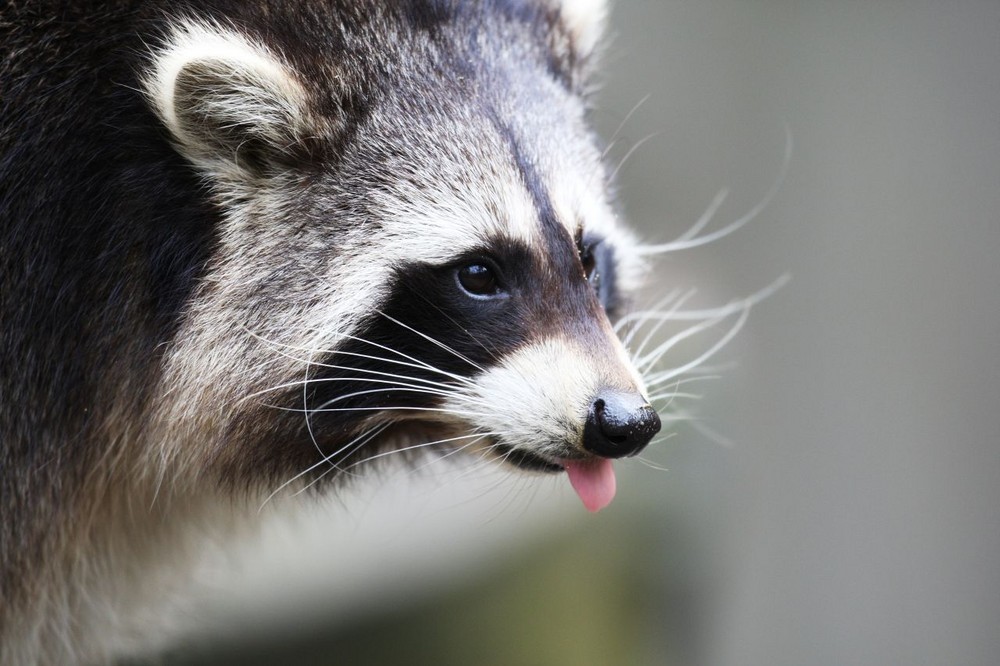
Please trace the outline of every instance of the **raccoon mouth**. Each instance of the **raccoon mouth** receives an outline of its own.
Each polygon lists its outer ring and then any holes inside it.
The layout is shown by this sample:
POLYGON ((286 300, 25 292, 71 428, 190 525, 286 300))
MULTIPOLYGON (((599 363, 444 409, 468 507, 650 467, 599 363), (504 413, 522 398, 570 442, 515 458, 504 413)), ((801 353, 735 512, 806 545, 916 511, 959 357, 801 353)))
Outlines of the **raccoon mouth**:
POLYGON ((526 471, 549 473, 559 473, 565 471, 564 466, 535 454, 503 443, 497 443, 494 448, 501 460, 526 471))
MULTIPOLYGON (((507 463, 523 471, 555 475, 565 472, 572 487, 588 511, 596 513, 611 503, 616 493, 616 479, 612 460, 601 456, 570 454, 565 457, 548 457, 502 442, 492 440, 488 447, 500 462, 507 463)), ((435 434, 456 432, 447 427, 435 434)), ((465 447, 459 447, 451 451, 460 450, 465 447)))
POLYGON ((596 512, 607 506, 613 500, 616 490, 616 480, 612 460, 601 457, 563 459, 558 462, 554 462, 540 456, 499 442, 495 448, 503 460, 523 470, 547 473, 566 473, 573 488, 589 512, 596 512))

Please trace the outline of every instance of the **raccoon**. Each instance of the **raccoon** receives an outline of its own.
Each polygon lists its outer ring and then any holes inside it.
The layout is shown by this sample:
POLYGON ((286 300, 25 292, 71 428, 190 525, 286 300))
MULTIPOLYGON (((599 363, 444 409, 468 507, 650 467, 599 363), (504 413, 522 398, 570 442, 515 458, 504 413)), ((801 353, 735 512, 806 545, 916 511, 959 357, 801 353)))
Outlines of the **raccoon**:
POLYGON ((0 10, 0 360, 0 663, 94 663, 142 645, 155 623, 137 611, 157 572, 197 538, 192 528, 255 507, 275 492, 336 484, 346 471, 391 452, 461 452, 529 472, 566 474, 588 510, 601 509, 615 494, 613 460, 638 454, 662 427, 644 382, 614 329, 645 275, 644 252, 617 215, 601 147, 588 125, 592 76, 607 12, 603 0, 108 0, 10 2, 0 10))

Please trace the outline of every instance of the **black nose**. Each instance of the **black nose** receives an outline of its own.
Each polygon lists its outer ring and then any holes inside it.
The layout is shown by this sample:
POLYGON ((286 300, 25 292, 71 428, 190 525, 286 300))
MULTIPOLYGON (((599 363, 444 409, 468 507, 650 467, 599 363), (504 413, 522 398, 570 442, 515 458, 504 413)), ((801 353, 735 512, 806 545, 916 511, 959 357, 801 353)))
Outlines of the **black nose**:
POLYGON ((604 390, 592 404, 584 429, 583 446, 587 451, 606 458, 617 458, 638 454, 661 429, 661 422, 656 412, 639 393, 604 390))

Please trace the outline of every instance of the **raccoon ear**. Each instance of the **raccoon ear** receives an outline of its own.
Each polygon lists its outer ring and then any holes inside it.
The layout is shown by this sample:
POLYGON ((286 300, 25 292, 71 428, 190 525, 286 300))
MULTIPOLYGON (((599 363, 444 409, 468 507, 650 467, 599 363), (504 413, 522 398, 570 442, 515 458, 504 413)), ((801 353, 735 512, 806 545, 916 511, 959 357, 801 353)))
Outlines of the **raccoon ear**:
POLYGON ((277 173, 307 159, 318 132, 309 118, 306 92, 288 66, 267 49, 232 31, 216 26, 188 23, 174 30, 163 49, 154 53, 151 71, 144 81, 146 91, 156 111, 172 135, 179 149, 189 160, 219 177, 242 180, 277 173))
POLYGON ((574 49, 578 58, 586 60, 594 54, 604 34, 608 13, 608 7, 607 0, 551 0, 558 8, 561 21, 571 37, 574 49))

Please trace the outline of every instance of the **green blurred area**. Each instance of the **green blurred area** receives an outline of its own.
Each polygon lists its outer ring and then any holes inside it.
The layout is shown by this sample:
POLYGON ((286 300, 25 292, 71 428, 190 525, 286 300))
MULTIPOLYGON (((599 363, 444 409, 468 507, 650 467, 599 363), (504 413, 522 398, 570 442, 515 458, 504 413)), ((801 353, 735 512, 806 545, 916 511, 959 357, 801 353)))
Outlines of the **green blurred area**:
MULTIPOLYGON (((512 666, 533 664, 585 666, 650 663, 649 622, 665 599, 652 580, 660 575, 656 563, 663 560, 661 537, 642 528, 642 521, 595 520, 517 556, 486 577, 470 585, 387 609, 385 613, 330 627, 317 615, 313 624, 284 635, 234 637, 178 649, 153 661, 129 662, 133 665, 194 666, 228 664, 296 664, 300 665, 375 664, 512 666)), ((666 665, 677 663, 660 655, 655 663, 666 665)))

